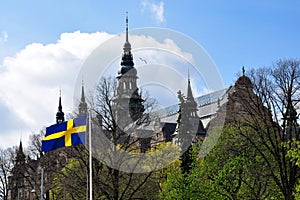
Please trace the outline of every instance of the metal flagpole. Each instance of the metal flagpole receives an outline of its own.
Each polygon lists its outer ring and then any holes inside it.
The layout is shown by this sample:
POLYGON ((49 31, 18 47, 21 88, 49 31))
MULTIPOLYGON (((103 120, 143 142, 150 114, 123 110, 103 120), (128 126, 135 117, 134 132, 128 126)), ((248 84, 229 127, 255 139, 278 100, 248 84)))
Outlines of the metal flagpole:
POLYGON ((89 108, 89 117, 88 115, 89 119, 89 180, 90 188, 89 192, 90 190, 90 196, 89 194, 90 200, 94 199, 93 198, 92 193, 92 146, 91 133, 92 135, 91 128, 91 111, 89 108))

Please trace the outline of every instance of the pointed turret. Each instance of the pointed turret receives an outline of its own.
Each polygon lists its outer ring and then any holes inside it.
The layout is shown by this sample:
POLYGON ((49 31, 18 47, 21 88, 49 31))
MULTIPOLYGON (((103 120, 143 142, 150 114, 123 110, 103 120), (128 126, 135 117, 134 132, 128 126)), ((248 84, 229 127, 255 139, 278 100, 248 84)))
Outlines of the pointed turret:
POLYGON ((186 97, 183 96, 180 91, 179 91, 178 95, 180 103, 180 107, 178 119, 177 118, 178 126, 179 137, 178 141, 184 146, 182 147, 188 147, 194 140, 198 140, 198 139, 194 137, 200 135, 202 136, 206 134, 206 130, 204 129, 203 124, 198 115, 197 112, 198 111, 197 104, 193 96, 191 84, 189 70, 188 73, 188 78, 187 93, 186 97))
POLYGON ((64 122, 64 112, 62 111, 61 96, 61 90, 60 92, 59 101, 58 112, 56 114, 56 123, 58 124, 64 122))
POLYGON ((190 78, 188 76, 188 83, 187 92, 187 96, 186 100, 187 98, 187 103, 190 103, 194 105, 195 106, 197 106, 197 103, 196 103, 194 98, 193 95, 190 82, 190 78))
POLYGON ((128 30, 128 14, 127 12, 126 21, 126 37, 125 42, 123 48, 123 53, 122 57, 121 64, 122 67, 120 68, 118 78, 120 78, 126 74, 126 76, 131 76, 135 78, 136 78, 137 72, 135 68, 134 67, 133 57, 131 51, 131 44, 129 43, 128 30))
POLYGON ((194 117, 198 117, 197 112, 198 108, 197 110, 197 104, 195 100, 192 92, 190 80, 190 75, 188 70, 188 83, 187 90, 186 105, 185 104, 187 112, 191 113, 190 114, 190 116, 194 117))
POLYGON ((23 153, 22 141, 20 140, 19 148, 19 152, 23 153))
POLYGON ((82 89, 81 96, 81 100, 79 104, 79 115, 83 115, 87 114, 87 104, 85 100, 84 85, 83 79, 82 81, 82 89))
POLYGON ((18 165, 23 165, 25 162, 25 157, 26 157, 23 151, 22 141, 20 140, 19 148, 18 149, 15 160, 17 166, 18 165))

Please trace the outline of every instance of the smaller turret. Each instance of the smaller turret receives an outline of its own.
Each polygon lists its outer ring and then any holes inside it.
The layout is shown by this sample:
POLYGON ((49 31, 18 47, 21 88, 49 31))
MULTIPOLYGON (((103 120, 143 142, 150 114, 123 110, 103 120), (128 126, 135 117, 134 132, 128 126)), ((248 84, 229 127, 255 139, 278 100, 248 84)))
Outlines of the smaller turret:
POLYGON ((79 109, 79 115, 83 115, 87 114, 87 104, 85 100, 84 86, 83 79, 82 81, 82 88, 81 97, 81 101, 80 101, 78 109, 79 109))
POLYGON ((23 151, 22 143, 21 139, 20 141, 19 148, 17 152, 16 153, 16 157, 15 159, 16 165, 24 165, 25 163, 25 157, 26 157, 23 151))
POLYGON ((64 112, 62 111, 61 96, 61 90, 60 92, 59 101, 58 112, 56 114, 56 123, 58 124, 64 122, 65 118, 64 120, 64 112))

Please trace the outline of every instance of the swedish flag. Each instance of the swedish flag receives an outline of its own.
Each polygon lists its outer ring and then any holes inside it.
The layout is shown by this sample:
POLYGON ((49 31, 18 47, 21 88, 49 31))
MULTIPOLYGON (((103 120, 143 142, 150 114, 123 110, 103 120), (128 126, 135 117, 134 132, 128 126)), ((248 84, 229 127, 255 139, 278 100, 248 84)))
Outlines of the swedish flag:
POLYGON ((46 132, 45 137, 42 141, 42 151, 45 152, 51 151, 55 149, 67 146, 73 146, 79 144, 84 144, 85 142, 85 136, 87 124, 87 117, 86 115, 73 119, 67 121, 59 124, 56 124, 46 128, 46 132))

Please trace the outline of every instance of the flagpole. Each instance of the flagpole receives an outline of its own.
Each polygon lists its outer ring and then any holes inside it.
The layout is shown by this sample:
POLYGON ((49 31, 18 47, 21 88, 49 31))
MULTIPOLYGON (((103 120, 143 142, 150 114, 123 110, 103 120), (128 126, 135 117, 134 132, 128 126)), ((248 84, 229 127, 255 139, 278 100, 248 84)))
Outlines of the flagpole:
POLYGON ((89 193, 90 200, 94 199, 93 198, 92 193, 92 147, 91 132, 91 111, 89 108, 89 117, 88 115, 89 119, 89 177, 90 191, 89 189, 90 195, 89 193))

